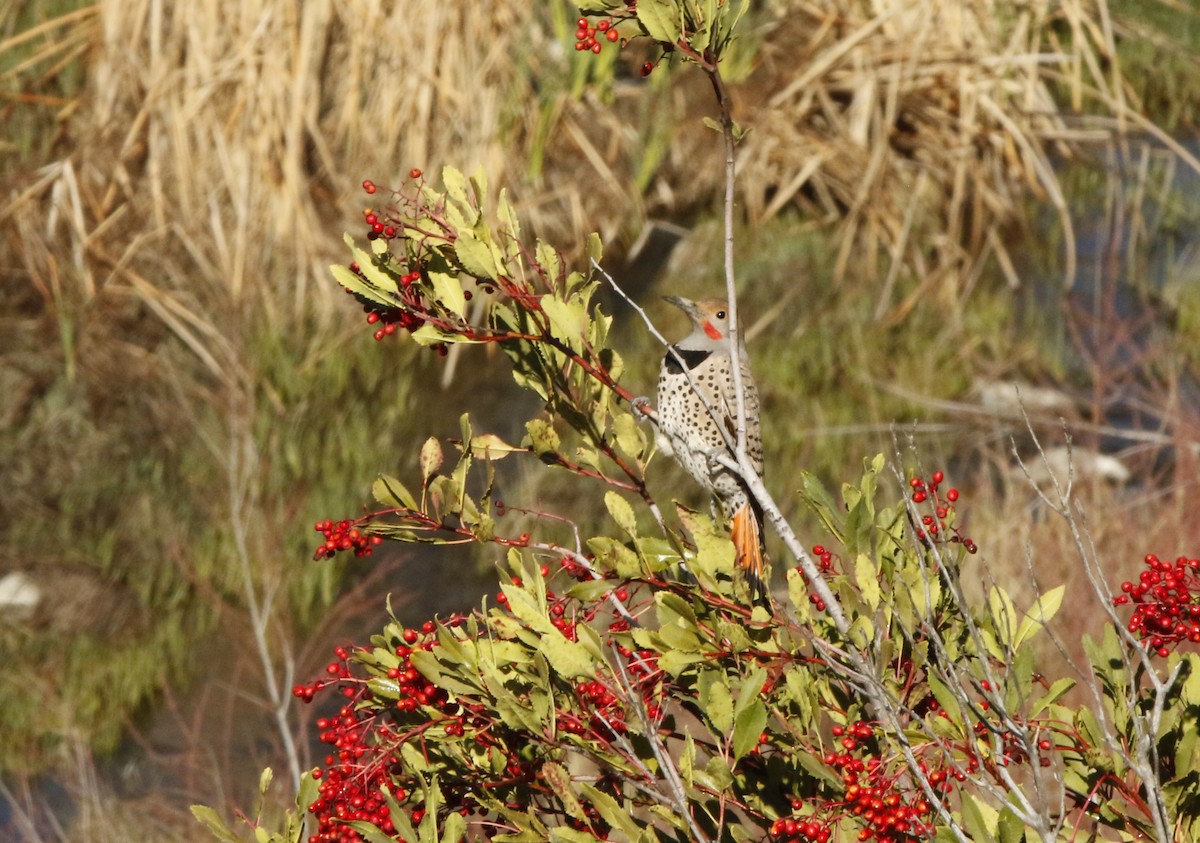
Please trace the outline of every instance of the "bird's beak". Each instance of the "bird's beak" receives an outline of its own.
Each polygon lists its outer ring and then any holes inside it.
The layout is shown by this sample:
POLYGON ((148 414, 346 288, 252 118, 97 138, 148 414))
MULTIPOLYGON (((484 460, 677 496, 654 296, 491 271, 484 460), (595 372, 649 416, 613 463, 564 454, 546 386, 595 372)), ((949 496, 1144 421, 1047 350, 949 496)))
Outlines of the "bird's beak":
POLYGON ((665 301, 671 303, 690 315, 695 316, 698 312, 696 304, 690 300, 682 297, 671 295, 663 297, 665 301))

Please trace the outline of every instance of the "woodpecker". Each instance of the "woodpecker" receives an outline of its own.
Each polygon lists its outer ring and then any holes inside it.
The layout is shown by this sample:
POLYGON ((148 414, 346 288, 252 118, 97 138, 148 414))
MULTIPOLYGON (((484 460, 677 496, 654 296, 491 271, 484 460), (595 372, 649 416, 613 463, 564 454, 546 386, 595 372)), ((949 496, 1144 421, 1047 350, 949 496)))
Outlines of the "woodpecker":
MULTIPOLYGON (((739 567, 744 573, 756 603, 769 605, 766 588, 761 508, 738 474, 713 459, 720 454, 736 459, 729 444, 737 441, 737 403, 728 331, 729 325, 727 302, 721 299, 690 300, 670 295, 665 299, 686 312, 692 321, 692 333, 669 348, 660 367, 657 397, 657 440, 660 450, 673 457, 699 483, 715 497, 729 525, 739 567)), ((751 375, 744 345, 739 342, 737 355, 744 398, 747 455, 755 474, 762 477, 763 459, 758 392, 751 375)))

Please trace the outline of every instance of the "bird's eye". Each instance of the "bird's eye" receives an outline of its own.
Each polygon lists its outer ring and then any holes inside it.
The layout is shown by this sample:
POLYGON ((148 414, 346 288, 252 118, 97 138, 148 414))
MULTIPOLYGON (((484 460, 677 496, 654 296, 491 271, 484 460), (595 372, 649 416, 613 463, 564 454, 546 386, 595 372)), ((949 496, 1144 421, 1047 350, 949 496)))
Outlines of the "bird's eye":
POLYGON ((717 319, 726 319, 726 313, 724 310, 720 310, 715 313, 717 319))

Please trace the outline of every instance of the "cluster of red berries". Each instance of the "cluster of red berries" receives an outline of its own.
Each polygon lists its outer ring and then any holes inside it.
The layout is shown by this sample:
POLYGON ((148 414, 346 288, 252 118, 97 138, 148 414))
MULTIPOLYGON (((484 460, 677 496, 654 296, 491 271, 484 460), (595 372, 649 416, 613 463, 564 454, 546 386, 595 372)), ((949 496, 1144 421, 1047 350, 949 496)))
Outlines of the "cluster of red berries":
MULTIPOLYGON (((604 42, 615 43, 622 40, 617 28, 618 21, 611 18, 600 20, 594 24, 585 17, 581 17, 576 21, 575 42, 575 50, 581 52, 602 53, 604 42)), ((652 73, 655 67, 655 63, 647 60, 641 67, 641 77, 647 77, 652 73)), ((636 16, 636 12, 632 7, 629 12, 636 16)))
MULTIPOLYGON (((817 559, 821 573, 827 573, 833 570, 833 553, 821 545, 814 545, 810 551, 817 559)), ((816 593, 809 593, 809 601, 818 612, 823 612, 827 609, 824 600, 816 593)), ((796 565, 796 570, 807 580, 807 576, 803 571, 803 566, 796 565)))
POLYGON ((1200 559, 1179 556, 1173 562, 1160 559, 1155 554, 1148 554, 1143 558, 1147 569, 1142 571, 1137 582, 1126 581, 1121 584, 1122 593, 1114 598, 1114 605, 1134 604, 1135 610, 1128 624, 1129 631, 1140 638, 1153 653, 1165 658, 1177 645, 1186 641, 1200 644, 1200 559))
MULTIPOLYGON (((318 798, 307 807, 317 822, 316 832, 308 837, 308 843, 357 843, 363 839, 359 832, 344 823, 352 821, 369 822, 387 835, 395 832, 390 808, 382 793, 387 792, 401 804, 409 794, 389 777, 386 763, 362 764, 362 758, 375 750, 368 739, 373 729, 374 715, 365 715, 350 704, 341 707, 335 716, 317 720, 322 741, 331 745, 335 751, 326 756, 324 767, 313 770, 313 778, 319 781, 318 798)), ((386 760, 395 764, 395 755, 386 760)))
POLYGON ((937 469, 928 480, 914 476, 910 481, 912 503, 919 505, 927 503, 932 504, 933 512, 922 516, 916 537, 922 542, 941 543, 948 541, 961 544, 967 552, 973 554, 977 552, 977 546, 970 538, 962 535, 958 528, 952 525, 948 525, 947 520, 954 510, 960 495, 958 489, 952 488, 941 494, 940 487, 944 480, 944 473, 937 469))
MULTIPOLYGON (((326 672, 332 679, 316 682, 311 686, 295 686, 292 694, 307 702, 312 702, 313 692, 344 679, 342 691, 349 701, 333 716, 319 718, 316 722, 321 741, 331 746, 333 752, 325 757, 324 766, 313 771, 313 778, 319 782, 317 799, 307 807, 317 821, 317 831, 308 837, 308 843, 357 843, 363 839, 358 832, 346 826, 345 822, 360 821, 371 823, 387 834, 395 831, 388 803, 382 795, 384 789, 400 802, 408 796, 387 774, 387 764, 374 760, 373 734, 379 730, 374 713, 354 704, 371 693, 360 684, 352 684, 349 665, 350 649, 340 646, 335 649, 336 660, 327 665, 326 672), (373 763, 364 763, 364 757, 373 763)), ((392 756, 385 760, 393 764, 396 757, 392 756)))
POLYGON ((324 542, 317 547, 313 559, 317 560, 330 558, 340 551, 353 551, 355 556, 361 557, 371 555, 374 547, 382 543, 382 538, 365 534, 357 526, 358 522, 346 520, 337 521, 325 520, 315 524, 313 528, 324 536, 324 542))
MULTIPOLYGON (((373 825, 385 835, 394 836, 397 804, 415 826, 425 814, 425 799, 419 779, 407 771, 402 750, 406 743, 419 748, 429 769, 454 771, 440 779, 441 811, 470 815, 482 812, 476 796, 482 789, 516 809, 528 804, 533 789, 542 788, 540 755, 531 736, 511 729, 481 702, 464 693, 452 698, 417 669, 415 653, 438 652, 439 624, 429 620, 420 626, 394 630, 389 641, 376 640, 372 648, 338 647, 321 680, 292 689, 297 698, 310 702, 318 691, 336 689, 344 697, 336 711, 315 721, 322 741, 330 747, 322 765, 312 772, 318 783, 318 798, 307 807, 317 825, 306 843, 360 843, 367 837, 345 824, 356 820, 373 825), (356 661, 376 665, 365 677, 356 661)), ((601 677, 564 688, 556 718, 559 731, 605 743, 628 731, 627 700, 601 677)), ((654 652, 617 647, 648 716, 660 719, 663 677, 654 652)), ((556 618, 594 617, 605 603, 603 598, 588 604, 547 591, 556 618)), ((608 828, 593 805, 582 805, 585 817, 563 817, 571 827, 605 836, 608 828)), ((466 618, 455 615, 441 623, 446 628, 460 627, 466 618)), ((544 564, 539 571, 544 578, 562 572, 544 564)), ((613 623, 613 630, 628 630, 627 620, 613 623)), ((628 586, 618 586, 613 593, 622 592, 628 599, 628 586)))
MULTIPOLYGON (((933 813, 925 798, 903 791, 899 786, 898 776, 891 772, 879 756, 870 752, 866 745, 876 732, 870 723, 859 721, 846 726, 836 725, 831 729, 841 751, 830 750, 822 756, 825 764, 839 771, 844 790, 841 800, 817 802, 808 814, 801 813, 805 808, 803 800, 796 799, 791 803, 795 816, 777 819, 770 829, 773 839, 795 843, 810 841, 825 843, 830 839, 834 825, 846 816, 857 817, 863 825, 856 838, 861 841, 874 840, 880 843, 905 843, 928 838, 933 832, 927 818, 933 813)), ((952 786, 951 776, 944 770, 929 770, 922 765, 921 772, 934 789, 947 793, 952 786)))
POLYGON ((387 669, 387 676, 396 682, 395 691, 398 697, 395 707, 400 711, 411 712, 422 706, 433 705, 440 705, 447 700, 445 691, 439 689, 415 668, 411 662, 411 656, 415 650, 431 651, 436 643, 435 635, 436 625, 430 621, 426 621, 419 632, 413 628, 405 629, 402 635, 403 642, 395 647, 395 653, 399 660, 399 665, 387 669))
MULTIPOLYGON (((399 290, 395 306, 387 307, 358 295, 348 288, 346 292, 355 297, 363 307, 368 325, 372 327, 374 339, 380 341, 400 330, 413 332, 425 324, 428 310, 419 282, 422 277, 420 266, 413 266, 410 271, 399 277, 399 290)), ((401 218, 385 211, 381 212, 371 207, 363 210, 364 221, 368 228, 366 235, 368 240, 384 239, 388 241, 405 236, 404 224, 401 218)), ((380 188, 372 180, 363 180, 362 189, 369 195, 374 195, 380 188)), ((410 179, 419 182, 423 175, 421 169, 413 168, 409 174, 410 179)), ((432 346, 441 356, 445 356, 449 349, 441 343, 432 346)), ((348 269, 362 277, 362 271, 357 263, 351 263, 348 269)), ((466 297, 470 299, 471 293, 467 292, 466 297)))
MULTIPOLYGON (((405 807, 413 824, 419 824, 425 812, 420 794, 413 792, 416 782, 404 776, 399 747, 408 739, 417 739, 427 748, 426 735, 435 725, 448 737, 463 737, 468 721, 467 711, 450 704, 446 692, 436 687, 413 667, 410 656, 417 650, 431 651, 436 645, 436 624, 427 621, 420 629, 405 629, 393 649, 400 662, 386 672, 397 701, 382 706, 364 680, 354 675, 350 663, 352 651, 344 646, 335 649, 336 660, 326 666, 329 679, 292 689, 295 697, 311 702, 313 692, 337 683, 347 701, 334 715, 316 720, 322 742, 332 747, 322 766, 313 771, 313 778, 319 782, 318 798, 307 807, 319 825, 307 843, 359 843, 364 837, 344 824, 349 821, 369 822, 387 835, 395 832, 391 811, 382 791, 389 793, 396 803, 405 807)), ((444 788, 448 809, 468 814, 467 795, 444 788)))
POLYGON ((593 25, 587 18, 581 17, 577 22, 575 50, 580 51, 589 51, 597 55, 603 50, 603 42, 615 43, 620 40, 620 35, 613 20, 609 19, 600 20, 593 25))

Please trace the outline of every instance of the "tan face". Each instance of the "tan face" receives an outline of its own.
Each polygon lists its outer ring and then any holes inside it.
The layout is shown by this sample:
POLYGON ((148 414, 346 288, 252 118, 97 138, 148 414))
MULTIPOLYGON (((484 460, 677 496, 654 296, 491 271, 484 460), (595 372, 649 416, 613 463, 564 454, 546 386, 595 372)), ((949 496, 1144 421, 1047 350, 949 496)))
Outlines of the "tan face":
POLYGON ((716 299, 706 299, 696 303, 696 314, 698 323, 707 336, 714 340, 724 339, 728 328, 727 304, 724 300, 716 299))

